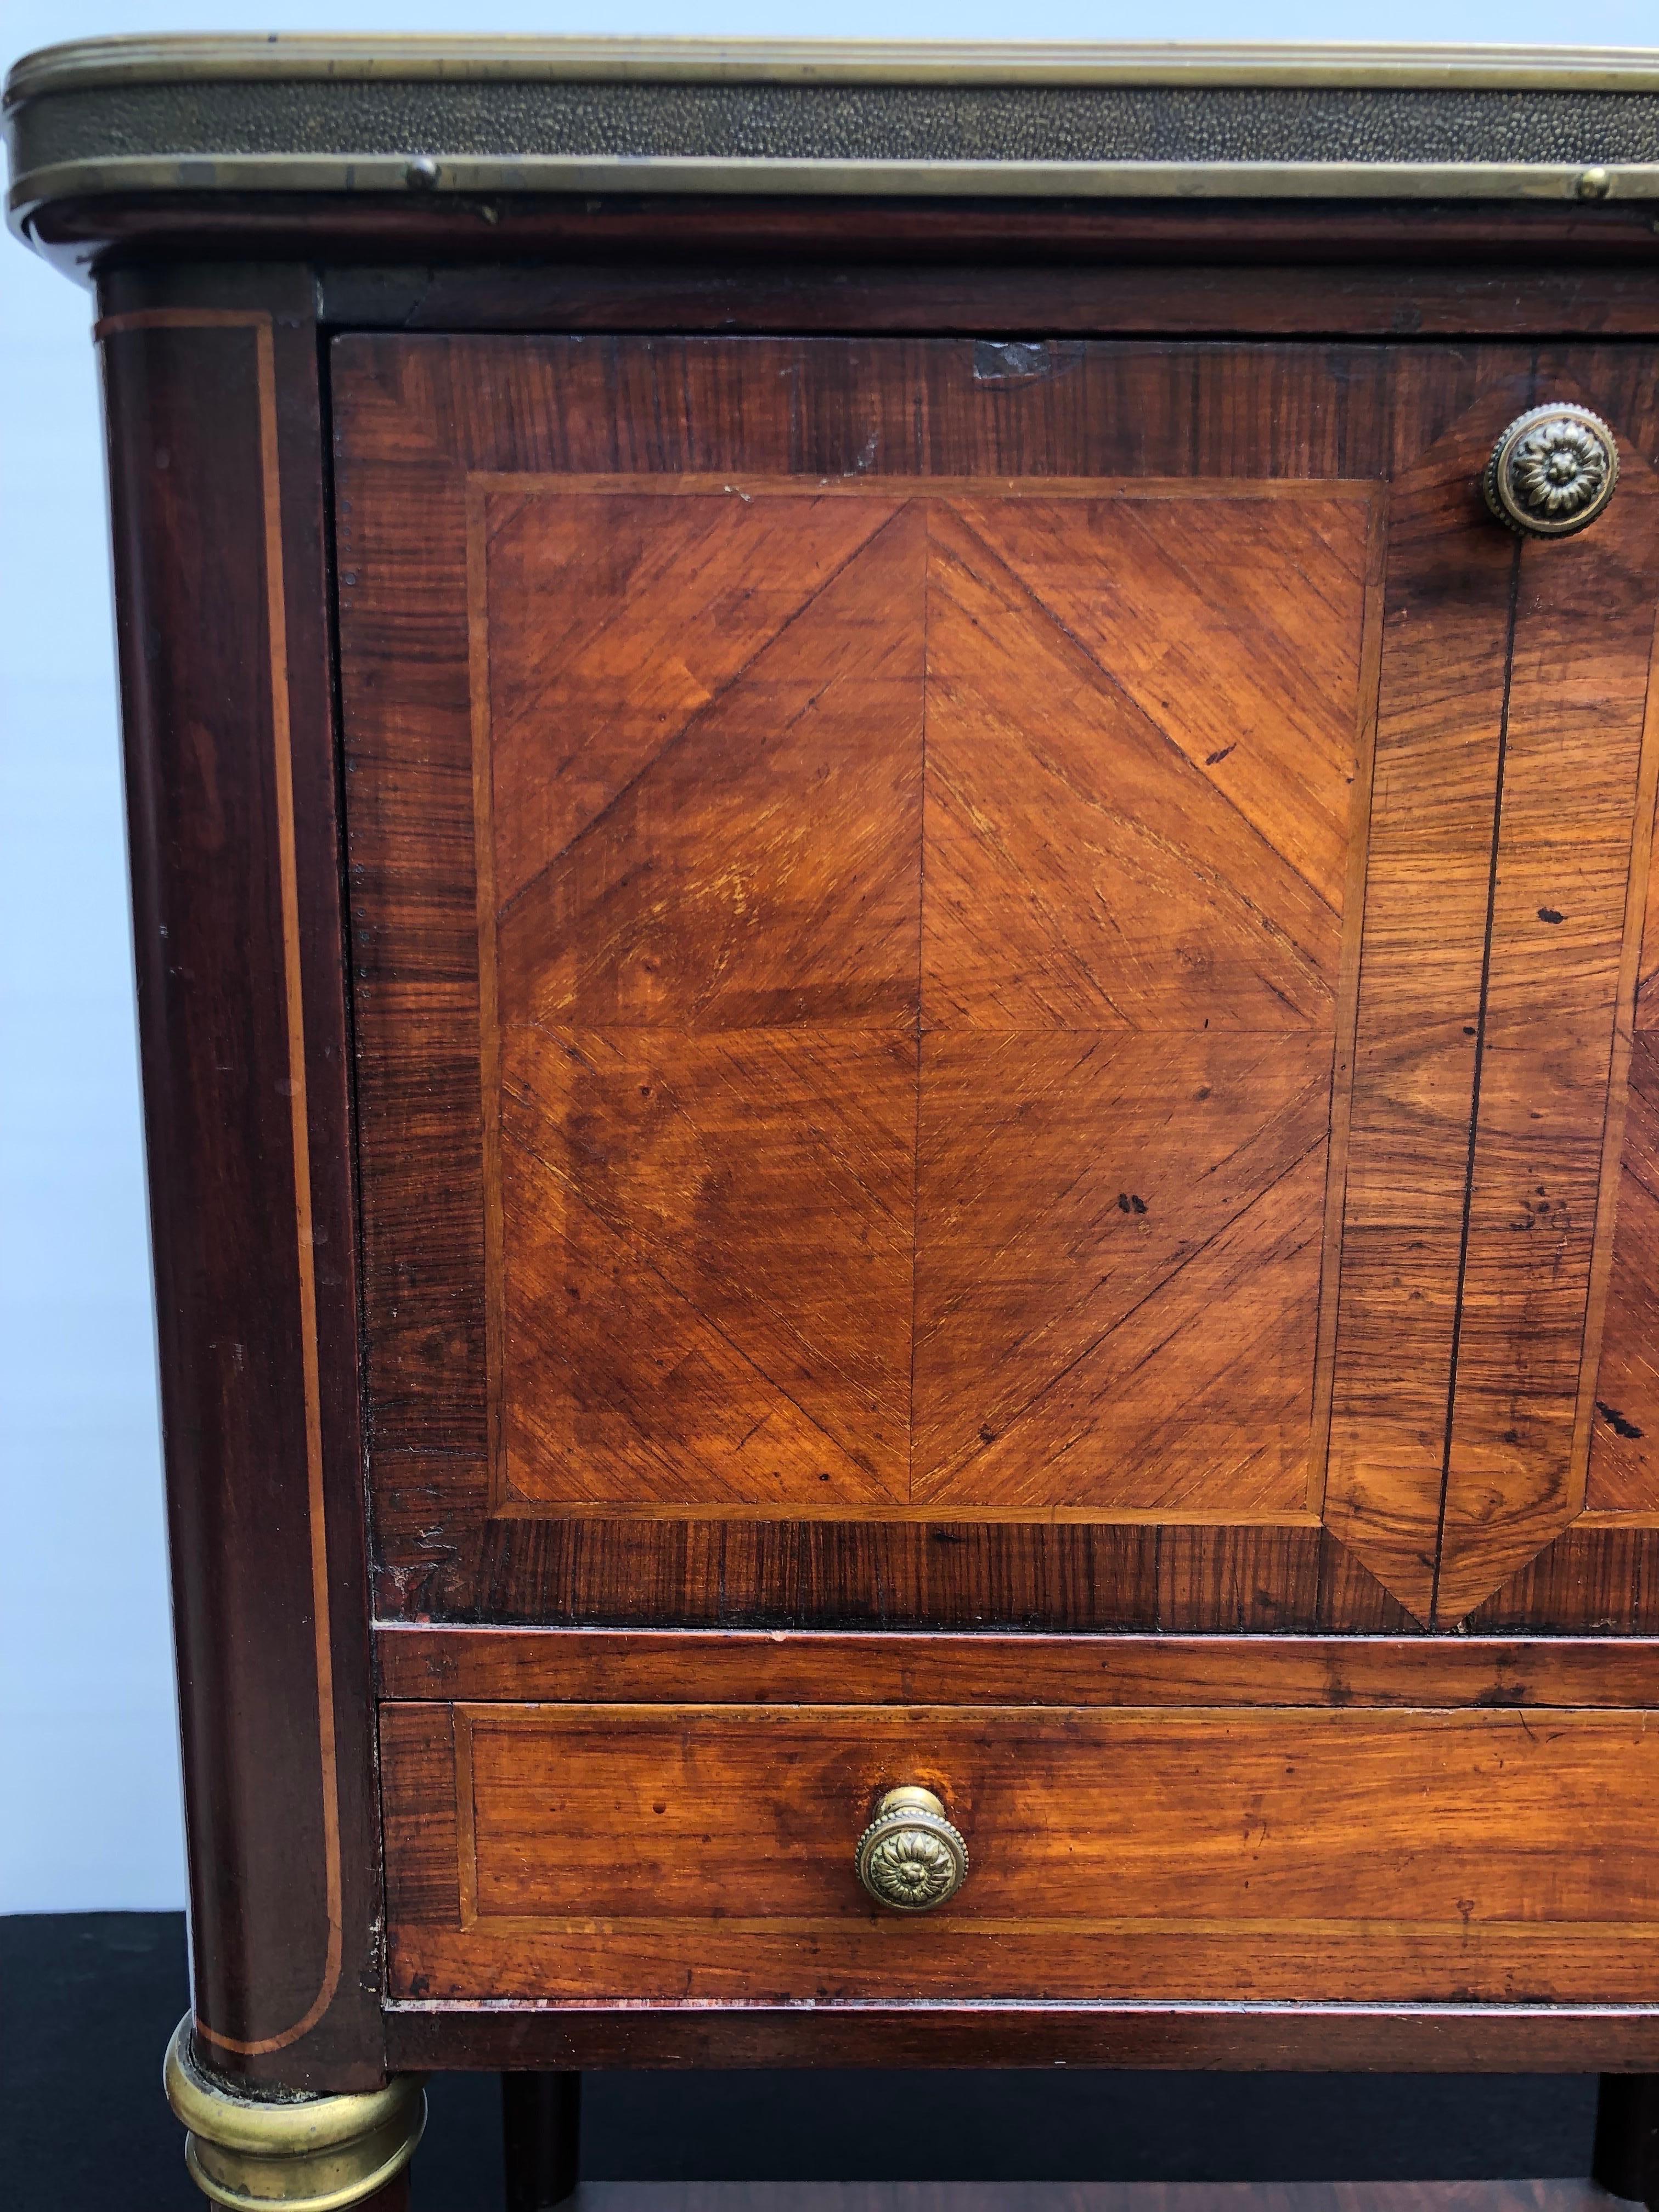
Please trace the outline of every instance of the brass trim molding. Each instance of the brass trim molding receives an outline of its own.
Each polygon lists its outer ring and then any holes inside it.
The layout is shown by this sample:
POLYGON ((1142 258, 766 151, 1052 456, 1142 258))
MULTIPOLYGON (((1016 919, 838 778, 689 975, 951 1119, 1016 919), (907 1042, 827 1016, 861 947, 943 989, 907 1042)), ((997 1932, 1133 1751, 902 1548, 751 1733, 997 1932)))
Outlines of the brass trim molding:
POLYGON ((162 2081, 170 2106, 186 2130, 185 2159, 191 2177, 209 2200, 236 2212, 259 2212, 278 2205, 289 2212, 343 2212, 372 2196, 406 2166, 423 2132, 426 2113, 424 2091, 418 2076, 398 2076, 379 2090, 355 2094, 275 2097, 243 2094, 202 2069, 193 2049, 191 2016, 187 2014, 174 2032, 166 2055, 162 2081))
POLYGON ((534 82, 1181 86, 1659 91, 1659 52, 1651 48, 1168 42, 1015 44, 1003 43, 277 33, 112 37, 60 44, 25 55, 12 68, 5 92, 8 105, 48 92, 153 82, 448 81, 471 84, 534 82))
POLYGON ((1480 200, 1659 199, 1659 162, 1617 165, 1451 164, 879 161, 603 156, 500 159, 362 156, 329 159, 295 154, 112 159, 64 164, 21 177, 9 201, 14 228, 21 232, 40 205, 70 198, 148 193, 403 194, 414 191, 485 198, 513 195, 667 194, 902 198, 1480 200))
POLYGON ((1659 199, 1659 51, 1371 47, 890 46, 717 41, 238 36, 106 40, 46 49, 16 64, 4 91, 12 226, 26 234, 46 203, 107 195, 504 195, 684 193, 1033 198, 1659 199))

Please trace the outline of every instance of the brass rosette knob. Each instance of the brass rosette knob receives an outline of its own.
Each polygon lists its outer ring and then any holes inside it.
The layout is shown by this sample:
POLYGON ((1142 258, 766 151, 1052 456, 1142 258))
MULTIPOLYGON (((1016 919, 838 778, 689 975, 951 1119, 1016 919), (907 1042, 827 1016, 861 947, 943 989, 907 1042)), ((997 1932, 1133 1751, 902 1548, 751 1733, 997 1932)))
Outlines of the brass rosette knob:
POLYGON ((876 1901, 899 1911, 919 1912, 932 1910, 955 1895, 966 1878, 969 1859, 964 1837, 945 1816, 944 1805, 932 1791, 909 1784, 889 1790, 878 1800, 872 1820, 859 1840, 855 1862, 859 1880, 876 1901))
POLYGON ((1589 410, 1572 403, 1557 402, 1534 408, 1511 422, 1497 441, 1482 477, 1482 490, 1490 510, 1504 526, 1523 535, 1559 538, 1584 529, 1605 510, 1615 489, 1620 472, 1616 441, 1608 425, 1589 410))

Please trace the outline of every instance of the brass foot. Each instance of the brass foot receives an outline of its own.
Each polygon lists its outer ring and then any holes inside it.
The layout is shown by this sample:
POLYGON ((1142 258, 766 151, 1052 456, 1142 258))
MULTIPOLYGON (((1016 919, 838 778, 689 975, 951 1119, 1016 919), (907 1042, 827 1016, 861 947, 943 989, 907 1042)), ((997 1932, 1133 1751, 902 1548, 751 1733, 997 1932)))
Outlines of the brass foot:
POLYGON ((254 2096, 234 2089, 200 2068, 192 2048, 191 2016, 186 2015, 171 2039, 164 2065, 164 2086, 172 2110, 187 2130, 185 2156, 191 2175, 208 2198, 236 2212, 262 2212, 280 2206, 287 2212, 342 2212, 365 2201, 399 2173, 410 2160, 426 2123, 425 2096, 418 2077, 400 2077, 378 2091, 358 2094, 254 2096))

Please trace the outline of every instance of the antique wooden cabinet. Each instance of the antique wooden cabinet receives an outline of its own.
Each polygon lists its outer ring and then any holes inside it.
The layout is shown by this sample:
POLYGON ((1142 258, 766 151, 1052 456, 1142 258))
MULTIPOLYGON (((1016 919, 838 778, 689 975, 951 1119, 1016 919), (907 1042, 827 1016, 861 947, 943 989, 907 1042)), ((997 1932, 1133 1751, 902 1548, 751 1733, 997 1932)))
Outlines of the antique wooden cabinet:
POLYGON ((1659 760, 1659 61, 1639 57, 877 51, 282 40, 116 42, 33 58, 8 89, 15 226, 95 284, 105 371, 191 1865, 195 1995, 167 2075, 203 2185, 222 2203, 399 2202, 427 2068, 502 2069, 523 2203, 568 2187, 574 2070, 584 2065, 816 2062, 1602 2070, 1604 2179, 1650 2197, 1659 2005, 1659 878, 1650 866, 1659 760))

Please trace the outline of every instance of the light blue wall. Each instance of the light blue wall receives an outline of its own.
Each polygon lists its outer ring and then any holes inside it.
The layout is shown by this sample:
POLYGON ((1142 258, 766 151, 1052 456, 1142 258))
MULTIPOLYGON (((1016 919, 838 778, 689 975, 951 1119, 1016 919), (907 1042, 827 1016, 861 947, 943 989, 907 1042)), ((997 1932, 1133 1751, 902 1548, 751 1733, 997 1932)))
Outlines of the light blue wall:
MULTIPOLYGON (((168 1907, 183 1902, 183 1881, 108 594, 100 434, 87 295, 0 240, 0 1390, 4 1447, 0 1559, 0 1911, 168 1907)), ((334 29, 1000 39, 1340 39, 1632 44, 1659 40, 1651 0, 1164 0, 1158 7, 1050 0, 847 0, 804 11, 762 0, 595 0, 576 6, 356 0, 334 29)), ((4 14, 0 62, 49 42, 125 31, 319 28, 325 8, 99 4, 13 0, 4 14)))

